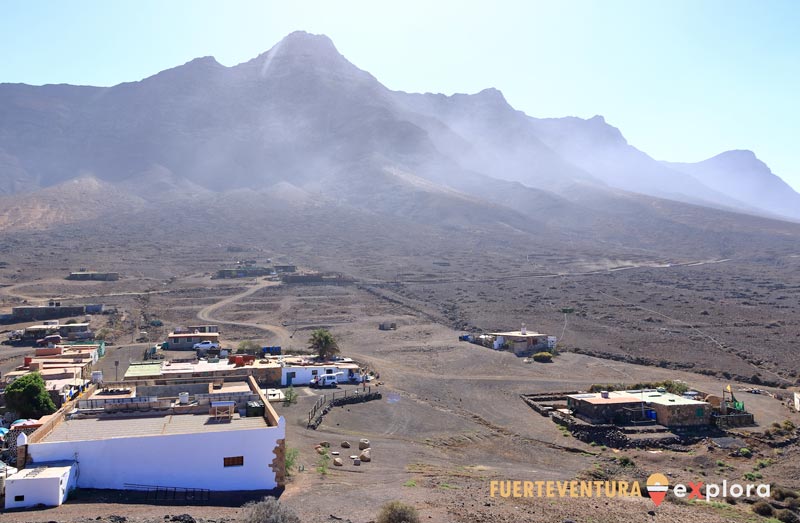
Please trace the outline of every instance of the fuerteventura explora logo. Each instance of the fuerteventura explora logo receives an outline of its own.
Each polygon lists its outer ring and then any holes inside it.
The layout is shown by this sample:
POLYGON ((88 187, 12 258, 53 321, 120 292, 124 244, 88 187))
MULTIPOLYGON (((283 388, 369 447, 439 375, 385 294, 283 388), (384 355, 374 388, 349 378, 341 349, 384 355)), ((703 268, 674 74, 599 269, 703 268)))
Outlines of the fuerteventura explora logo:
MULTIPOLYGON (((675 497, 681 499, 685 498, 689 500, 703 500, 710 502, 717 498, 735 498, 756 496, 762 498, 768 498, 771 494, 771 485, 765 483, 755 484, 749 483, 743 484, 722 479, 721 483, 706 483, 702 481, 688 482, 686 484, 678 483, 672 487, 672 492, 675 497)), ((665 475, 660 473, 654 473, 647 478, 646 485, 646 490, 649 496, 656 506, 661 505, 670 489, 669 481, 665 475)))
POLYGON ((652 499, 656 506, 659 506, 663 501, 667 493, 669 486, 669 481, 662 473, 654 473, 648 477, 646 484, 646 489, 651 499, 652 499))

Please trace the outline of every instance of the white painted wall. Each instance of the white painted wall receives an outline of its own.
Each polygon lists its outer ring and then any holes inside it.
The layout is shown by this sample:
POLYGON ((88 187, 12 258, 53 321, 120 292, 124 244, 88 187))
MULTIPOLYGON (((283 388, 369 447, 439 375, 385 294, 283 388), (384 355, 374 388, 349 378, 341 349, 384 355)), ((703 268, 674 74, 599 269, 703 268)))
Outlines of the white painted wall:
POLYGON ((285 439, 285 420, 281 416, 278 427, 231 431, 116 438, 102 440, 67 442, 49 442, 30 444, 27 449, 34 462, 76 459, 79 467, 78 488, 125 489, 125 483, 190 488, 203 488, 217 491, 273 489, 277 487, 275 475, 270 466, 275 457, 274 450, 278 439, 285 439), (223 457, 244 456, 244 466, 223 467, 223 457))
POLYGON ((288 386, 288 381, 287 376, 289 372, 295 372, 295 376, 292 380, 292 385, 309 385, 314 375, 311 371, 316 370, 319 374, 334 373, 341 371, 337 367, 333 366, 319 367, 297 366, 286 366, 282 368, 281 386, 288 386))
MULTIPOLYGON (((75 467, 64 471, 61 477, 49 477, 16 478, 12 476, 6 479, 5 509, 33 507, 40 504, 47 506, 58 506, 65 502, 70 490, 76 486, 76 478, 75 467), (23 496, 24 500, 16 501, 17 496, 23 496)), ((26 472, 23 470, 15 475, 19 476, 26 472)))

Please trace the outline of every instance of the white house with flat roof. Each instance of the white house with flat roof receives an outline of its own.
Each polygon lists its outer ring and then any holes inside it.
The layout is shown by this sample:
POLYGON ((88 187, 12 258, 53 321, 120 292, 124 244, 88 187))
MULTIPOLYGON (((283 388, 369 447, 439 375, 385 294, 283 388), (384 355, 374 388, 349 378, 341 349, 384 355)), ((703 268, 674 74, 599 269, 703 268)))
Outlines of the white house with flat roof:
POLYGON ((51 506, 58 506, 65 502, 70 491, 77 486, 77 464, 73 461, 60 461, 58 462, 43 462, 21 470, 7 478, 5 482, 5 509, 14 509, 34 507, 38 505, 51 506))
POLYGON ((115 396, 104 399, 101 394, 92 396, 84 408, 79 401, 77 412, 58 411, 56 422, 47 424, 29 436, 25 451, 30 466, 56 461, 73 460, 80 471, 75 484, 81 488, 137 490, 147 487, 166 487, 182 489, 206 489, 211 491, 270 490, 284 485, 285 419, 278 416, 253 378, 247 376, 217 387, 212 382, 192 393, 175 391, 192 390, 191 386, 180 382, 146 386, 147 395, 130 392, 121 400, 115 396), (247 415, 244 408, 254 395, 264 403, 263 414, 247 415), (220 416, 220 401, 230 407, 220 416), (157 391, 163 386, 163 395, 157 391))

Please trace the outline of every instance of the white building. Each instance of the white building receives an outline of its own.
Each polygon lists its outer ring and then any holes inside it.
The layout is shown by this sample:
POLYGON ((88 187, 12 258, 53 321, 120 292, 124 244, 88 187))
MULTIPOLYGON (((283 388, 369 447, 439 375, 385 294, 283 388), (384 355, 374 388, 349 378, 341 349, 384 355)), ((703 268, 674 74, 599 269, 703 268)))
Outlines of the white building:
POLYGON ((38 505, 53 506, 59 506, 67 499, 69 492, 77 486, 77 464, 73 461, 63 461, 59 462, 42 462, 19 471, 6 479, 5 486, 5 508, 10 509, 34 507, 38 505))
POLYGON ((171 487, 183 489, 207 489, 212 491, 269 490, 283 486, 285 473, 284 456, 285 420, 277 415, 252 377, 232 383, 226 382, 217 394, 207 382, 204 394, 175 393, 183 387, 192 390, 190 384, 172 383, 163 385, 165 393, 154 398, 155 385, 147 385, 148 396, 132 397, 125 403, 114 396, 98 409, 99 394, 90 398, 91 407, 74 414, 56 413, 62 417, 56 425, 28 437, 27 454, 32 466, 47 462, 69 460, 76 462, 79 472, 76 485, 81 488, 133 490, 144 487, 171 487), (245 407, 253 395, 259 396, 265 406, 263 415, 246 416, 245 407), (221 415, 217 404, 231 405, 229 411, 221 415), (231 388, 248 388, 252 393, 237 394, 231 388))
POLYGON ((339 377, 339 382, 348 382, 361 383, 361 371, 359 366, 351 361, 347 362, 342 361, 328 364, 290 365, 284 365, 281 369, 281 386, 309 385, 312 379, 319 375, 341 373, 339 377))

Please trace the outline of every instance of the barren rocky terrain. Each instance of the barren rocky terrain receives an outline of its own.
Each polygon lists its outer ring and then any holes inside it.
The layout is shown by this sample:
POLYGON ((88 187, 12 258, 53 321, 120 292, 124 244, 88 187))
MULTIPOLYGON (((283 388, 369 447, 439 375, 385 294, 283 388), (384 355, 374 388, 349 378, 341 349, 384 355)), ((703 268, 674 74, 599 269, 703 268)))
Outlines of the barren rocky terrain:
MULTIPOLYGON (((519 394, 557 390, 584 390, 594 383, 623 383, 679 378, 704 391, 718 391, 731 381, 706 371, 741 364, 741 358, 701 336, 678 321, 665 319, 681 310, 663 307, 688 289, 649 300, 647 313, 635 308, 615 307, 617 300, 588 301, 560 299, 543 308, 550 316, 516 312, 530 327, 564 336, 563 352, 550 364, 528 364, 511 354, 460 342, 438 301, 415 297, 410 284, 288 285, 256 280, 211 280, 200 264, 186 275, 148 285, 127 277, 112 283, 69 282, 52 278, 1 288, 6 303, 48 295, 85 296, 93 293, 126 310, 129 318, 142 313, 165 320, 167 327, 193 323, 200 317, 221 323, 225 340, 255 339, 266 344, 281 344, 286 350, 303 349, 310 329, 329 327, 340 340, 344 352, 380 374, 382 400, 333 409, 317 430, 306 429, 307 411, 321 392, 300 387, 297 405, 277 407, 287 421, 287 445, 299 451, 298 466, 280 500, 301 514, 303 521, 371 521, 384 501, 398 498, 415 505, 426 520, 437 521, 640 521, 644 519, 700 521, 758 520, 747 504, 717 505, 666 503, 654 511, 650 500, 571 499, 566 502, 543 499, 514 500, 489 497, 489 481, 500 479, 538 480, 606 477, 641 481, 654 472, 668 473, 680 481, 737 479, 761 462, 770 463, 759 470, 765 481, 796 489, 800 487, 795 444, 781 450, 752 435, 786 418, 800 424, 800 418, 780 401, 765 395, 747 395, 746 400, 761 427, 741 432, 755 455, 744 459, 706 442, 682 450, 615 450, 588 445, 568 436, 521 401, 519 394), (659 353, 670 364, 646 366, 586 353, 613 356, 625 351, 604 352, 627 328, 623 322, 609 329, 610 318, 595 318, 597 309, 634 325, 641 314, 641 323, 670 326, 677 345, 697 345, 702 356, 717 346, 711 367, 680 365, 684 352, 659 353), (331 467, 327 475, 318 474, 315 444, 328 440, 337 451, 341 441, 356 442, 367 437, 373 446, 373 461, 360 466, 331 467), (553 310, 564 303, 577 308, 564 327, 564 315, 553 310), (379 321, 397 322, 397 331, 378 331, 379 321), (621 455, 631 459, 633 466, 620 466, 621 455)), ((238 516, 237 500, 217 499, 225 505, 180 507, 144 505, 137 497, 98 492, 79 492, 77 500, 57 509, 2 514, 5 521, 87 521, 99 517, 109 521, 149 522, 186 513, 206 521, 234 521, 238 516)), ((659 274, 714 270, 732 262, 688 267, 633 269, 578 276, 574 284, 568 276, 544 279, 553 284, 537 292, 562 290, 587 297, 589 285, 620 295, 619 281, 631 277, 623 299, 633 301, 643 287, 636 278, 650 271, 659 274)), ((140 359, 145 344, 132 344, 122 333, 99 367, 113 373, 113 360, 122 360, 121 373, 129 361, 140 359)), ((499 309, 469 322, 486 330, 516 326, 499 309)), ((646 341, 654 334, 639 330, 641 354, 659 354, 658 346, 646 341)), ((703 306, 719 315, 731 311, 710 301, 685 299, 693 307, 703 306)), ((453 285, 454 299, 470 301, 467 289, 465 282, 453 285)), ((486 299, 491 284, 476 284, 474 296, 486 299)), ((25 349, 3 349, 18 360, 25 349)), ((765 283, 761 278, 751 284, 760 290, 765 283)), ((2 366, 7 369, 15 360, 7 359, 2 366)))

